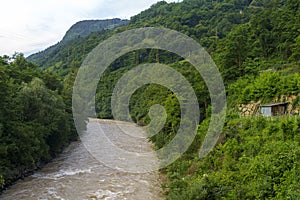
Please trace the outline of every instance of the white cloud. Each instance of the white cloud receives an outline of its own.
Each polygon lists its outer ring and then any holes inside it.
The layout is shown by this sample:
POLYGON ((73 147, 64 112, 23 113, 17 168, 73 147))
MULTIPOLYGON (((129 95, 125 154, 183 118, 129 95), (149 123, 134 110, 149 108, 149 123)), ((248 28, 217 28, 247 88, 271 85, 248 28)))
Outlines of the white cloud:
MULTIPOLYGON (((58 42, 63 36, 70 26, 78 21, 86 19, 98 19, 115 18, 115 17, 128 19, 132 16, 146 9, 160 0, 141 0, 137 1, 129 0, 41 0, 29 0, 25 1, 21 0, 10 0, 1 2, 0 23, 0 55, 6 54, 10 55, 16 52, 22 52, 28 55, 29 54, 43 49, 58 42)), ((175 0, 170 0, 167 2, 172 2, 175 0)))

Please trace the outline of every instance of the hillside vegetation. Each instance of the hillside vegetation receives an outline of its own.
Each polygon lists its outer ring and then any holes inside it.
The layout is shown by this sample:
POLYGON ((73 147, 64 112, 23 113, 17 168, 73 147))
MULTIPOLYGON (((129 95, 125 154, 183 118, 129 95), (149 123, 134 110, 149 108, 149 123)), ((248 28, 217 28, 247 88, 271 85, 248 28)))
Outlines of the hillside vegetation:
POLYGON ((22 54, 16 54, 12 59, 6 56, 0 57, 0 139, 0 191, 6 186, 11 184, 18 179, 23 177, 39 167, 46 163, 58 154, 68 145, 70 141, 77 139, 77 134, 74 128, 71 110, 71 99, 72 85, 67 81, 63 83, 62 78, 58 76, 53 72, 44 72, 31 63, 27 62, 22 54))
MULTIPOLYGON (((210 53, 221 73, 224 80, 228 96, 228 110, 225 126, 218 144, 212 152, 205 158, 199 160, 198 153, 207 130, 211 114, 210 97, 204 81, 192 65, 182 58, 169 52, 155 49, 143 49, 126 54, 114 61, 101 77, 96 95, 96 107, 98 118, 112 118, 110 102, 114 87, 122 75, 139 64, 157 62, 167 64, 183 74, 193 87, 197 96, 200 108, 201 120, 195 140, 187 152, 173 164, 160 171, 167 177, 163 184, 167 199, 300 199, 299 177, 300 151, 299 141, 300 120, 299 116, 288 116, 269 118, 258 117, 240 118, 236 108, 236 104, 247 103, 253 100, 268 102, 281 95, 298 95, 300 86, 299 72, 300 66, 300 4, 299 0, 184 0, 179 3, 167 3, 163 1, 154 5, 150 8, 131 18, 128 25, 109 30, 100 30, 85 37, 71 40, 52 51, 45 51, 35 55, 35 62, 43 69, 61 75, 70 86, 77 70, 88 53, 102 41, 117 33, 130 29, 145 27, 163 27, 176 30, 188 35, 198 42, 210 53)), ((157 149, 169 143, 176 134, 180 123, 180 107, 176 96, 167 88, 155 84, 144 86, 136 91, 130 99, 130 110, 133 120, 142 125, 147 125, 150 121, 148 113, 151 106, 157 104, 163 105, 168 115, 165 126, 159 133, 151 138, 157 149)), ((299 101, 294 101, 295 106, 299 106, 299 101)))
POLYGON ((91 51, 97 44, 100 41, 96 39, 97 35, 97 32, 104 32, 112 30, 116 27, 121 26, 128 24, 129 20, 123 20, 116 18, 117 19, 97 20, 86 20, 78 22, 71 27, 66 33, 62 40, 56 44, 50 47, 43 51, 29 56, 27 60, 35 63, 44 69, 55 66, 56 68, 60 68, 62 75, 65 75, 69 72, 65 69, 69 67, 64 64, 69 64, 74 61, 82 61, 84 55, 91 51), (85 41, 88 36, 92 37, 92 43, 85 41), (75 46, 82 44, 83 40, 85 44, 79 49, 75 46), (95 33, 94 36, 89 36, 93 33, 95 33))

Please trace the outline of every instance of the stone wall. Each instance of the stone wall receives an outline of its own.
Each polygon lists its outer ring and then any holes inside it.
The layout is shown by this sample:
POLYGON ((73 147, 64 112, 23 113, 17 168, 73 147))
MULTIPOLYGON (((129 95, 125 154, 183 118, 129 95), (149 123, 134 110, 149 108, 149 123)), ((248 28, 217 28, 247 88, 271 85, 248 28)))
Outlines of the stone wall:
MULTIPOLYGON (((281 95, 280 97, 276 98, 274 98, 272 102, 268 102, 271 103, 282 102, 286 102, 290 104, 288 104, 287 113, 289 115, 300 115, 300 100, 299 103, 294 102, 297 101, 297 98, 300 99, 300 93, 297 95, 281 95)), ((240 116, 244 117, 256 115, 259 115, 259 106, 261 105, 261 101, 258 101, 256 102, 253 101, 248 104, 240 104, 237 106, 240 116)))
POLYGON ((290 103, 288 105, 287 112, 288 114, 292 114, 295 115, 293 114, 299 115, 300 111, 300 107, 299 102, 296 106, 295 104, 293 109, 293 107, 294 101, 298 98, 300 98, 300 92, 297 96, 295 95, 282 95, 278 98, 274 99, 275 101, 280 102, 286 102, 290 103))
POLYGON ((251 116, 256 114, 258 109, 259 109, 260 101, 256 102, 251 102, 248 104, 240 104, 238 105, 238 109, 240 116, 244 117, 251 116))

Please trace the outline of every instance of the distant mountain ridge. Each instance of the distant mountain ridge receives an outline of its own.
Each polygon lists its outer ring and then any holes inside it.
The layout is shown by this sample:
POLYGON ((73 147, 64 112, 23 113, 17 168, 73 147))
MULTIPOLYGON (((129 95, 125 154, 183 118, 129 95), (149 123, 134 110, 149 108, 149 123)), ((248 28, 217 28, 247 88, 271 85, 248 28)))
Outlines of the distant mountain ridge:
MULTIPOLYGON (((129 22, 129 20, 125 20, 117 18, 113 18, 115 19, 95 20, 88 20, 80 21, 73 25, 66 33, 62 40, 56 44, 52 46, 51 46, 44 50, 31 55, 26 58, 27 60, 36 64, 43 68, 48 68, 43 65, 53 58, 59 56, 57 55, 63 47, 64 46, 69 43, 75 40, 82 39, 87 37, 93 33, 95 33, 107 30, 112 30, 117 27, 127 25, 129 22)), ((61 58, 56 58, 59 59, 61 58)))
POLYGON ((92 33, 92 32, 96 32, 102 29, 112 29, 118 26, 127 25, 129 22, 129 20, 124 20, 117 18, 113 18, 115 19, 97 20, 88 20, 80 21, 73 25, 67 32, 62 41, 67 41, 75 39, 81 37, 85 37, 92 33))

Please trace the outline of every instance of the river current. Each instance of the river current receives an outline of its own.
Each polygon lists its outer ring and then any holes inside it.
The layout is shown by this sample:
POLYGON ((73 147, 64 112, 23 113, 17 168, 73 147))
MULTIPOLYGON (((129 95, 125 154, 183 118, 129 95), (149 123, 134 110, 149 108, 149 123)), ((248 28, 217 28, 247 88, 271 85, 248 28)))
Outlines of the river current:
MULTIPOLYGON (((3 193, 0 197, 0 199, 7 200, 73 200, 109 199, 158 200, 163 199, 159 178, 158 171, 145 173, 132 173, 119 171, 106 166, 94 158, 86 149, 82 142, 74 142, 58 157, 32 175, 18 182, 3 193)), ((92 131, 95 127, 96 123, 101 123, 110 139, 113 143, 120 146, 125 149, 133 150, 135 149, 142 152, 153 151, 152 144, 148 142, 147 138, 136 138, 124 133, 113 121, 101 120, 91 120, 88 125, 87 133, 92 131)), ((133 130, 142 132, 144 130, 134 124, 124 123, 124 126, 133 130)))

